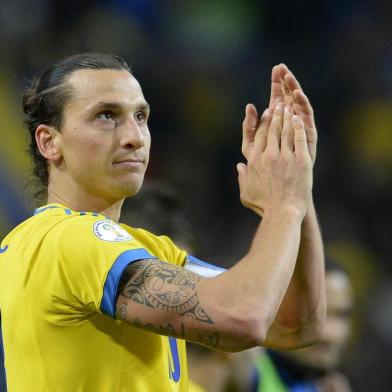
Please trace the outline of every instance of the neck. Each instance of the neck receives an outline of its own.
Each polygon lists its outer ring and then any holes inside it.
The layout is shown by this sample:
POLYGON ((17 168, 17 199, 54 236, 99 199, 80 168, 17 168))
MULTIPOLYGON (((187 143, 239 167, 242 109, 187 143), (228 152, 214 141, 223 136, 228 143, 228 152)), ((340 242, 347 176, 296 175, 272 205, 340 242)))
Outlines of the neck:
POLYGON ((121 212, 121 208, 124 201, 124 197, 118 200, 109 200, 101 196, 92 194, 85 190, 80 188, 73 189, 72 191, 68 190, 68 192, 60 192, 51 185, 53 184, 49 184, 48 189, 48 197, 47 204, 56 203, 62 204, 75 211, 95 212, 110 218, 115 222, 119 222, 121 212))

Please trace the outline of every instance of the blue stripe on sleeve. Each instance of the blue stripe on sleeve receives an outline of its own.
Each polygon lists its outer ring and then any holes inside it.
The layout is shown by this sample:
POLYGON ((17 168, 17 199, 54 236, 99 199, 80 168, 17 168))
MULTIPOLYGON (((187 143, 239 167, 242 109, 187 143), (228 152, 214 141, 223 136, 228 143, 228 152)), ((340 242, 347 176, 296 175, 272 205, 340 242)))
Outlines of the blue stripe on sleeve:
POLYGON ((226 269, 219 267, 201 260, 200 260, 193 256, 189 255, 187 255, 186 260, 184 267, 186 269, 194 272, 204 277, 214 277, 220 274, 221 273, 226 271, 226 269))
POLYGON ((187 260, 197 265, 203 266, 211 269, 218 270, 222 272, 226 271, 226 269, 225 268, 219 267, 201 260, 191 255, 187 255, 187 260))
POLYGON ((140 249, 128 250, 119 255, 113 264, 107 276, 104 286, 103 294, 100 308, 103 313, 115 318, 115 304, 117 292, 118 285, 123 272, 127 265, 133 262, 144 259, 148 259, 157 258, 148 253, 145 249, 141 248, 140 249))

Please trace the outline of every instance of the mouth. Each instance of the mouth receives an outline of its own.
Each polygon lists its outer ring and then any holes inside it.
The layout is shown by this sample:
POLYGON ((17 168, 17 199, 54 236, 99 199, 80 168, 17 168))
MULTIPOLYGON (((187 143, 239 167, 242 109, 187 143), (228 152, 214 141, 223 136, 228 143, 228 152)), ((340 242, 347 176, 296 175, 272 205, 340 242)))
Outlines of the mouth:
POLYGON ((145 166, 145 159, 143 158, 127 158, 129 159, 125 159, 113 162, 113 166, 115 167, 127 169, 139 169, 145 166))

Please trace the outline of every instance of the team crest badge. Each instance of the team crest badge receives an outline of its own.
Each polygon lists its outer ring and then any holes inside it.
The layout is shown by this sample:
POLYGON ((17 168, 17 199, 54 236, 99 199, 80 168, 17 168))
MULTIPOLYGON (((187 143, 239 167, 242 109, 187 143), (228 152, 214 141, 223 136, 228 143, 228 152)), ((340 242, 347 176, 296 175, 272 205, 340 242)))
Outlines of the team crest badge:
POLYGON ((93 229, 94 233, 99 239, 110 242, 115 242, 128 241, 132 240, 132 237, 127 231, 117 224, 107 220, 100 220, 102 221, 97 221, 94 225, 93 229))

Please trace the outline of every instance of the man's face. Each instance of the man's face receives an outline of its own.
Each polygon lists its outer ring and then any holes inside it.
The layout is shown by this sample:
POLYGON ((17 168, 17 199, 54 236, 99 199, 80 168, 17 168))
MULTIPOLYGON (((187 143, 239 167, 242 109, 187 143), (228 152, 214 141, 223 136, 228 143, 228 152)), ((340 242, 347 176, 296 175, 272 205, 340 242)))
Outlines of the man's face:
POLYGON ((72 88, 71 98, 63 110, 63 124, 58 139, 62 157, 59 161, 54 163, 57 169, 61 171, 85 193, 113 201, 136 194, 141 187, 149 159, 150 135, 147 123, 149 108, 138 82, 129 72, 121 70, 98 70, 86 69, 76 71, 70 75, 67 81, 72 88))
POLYGON ((306 366, 322 370, 330 370, 339 365, 342 353, 349 337, 350 331, 352 303, 352 297, 350 281, 346 275, 339 271, 327 271, 326 276, 326 289, 328 306, 327 307, 327 317, 324 331, 319 342, 307 348, 285 353, 293 360, 306 366))

